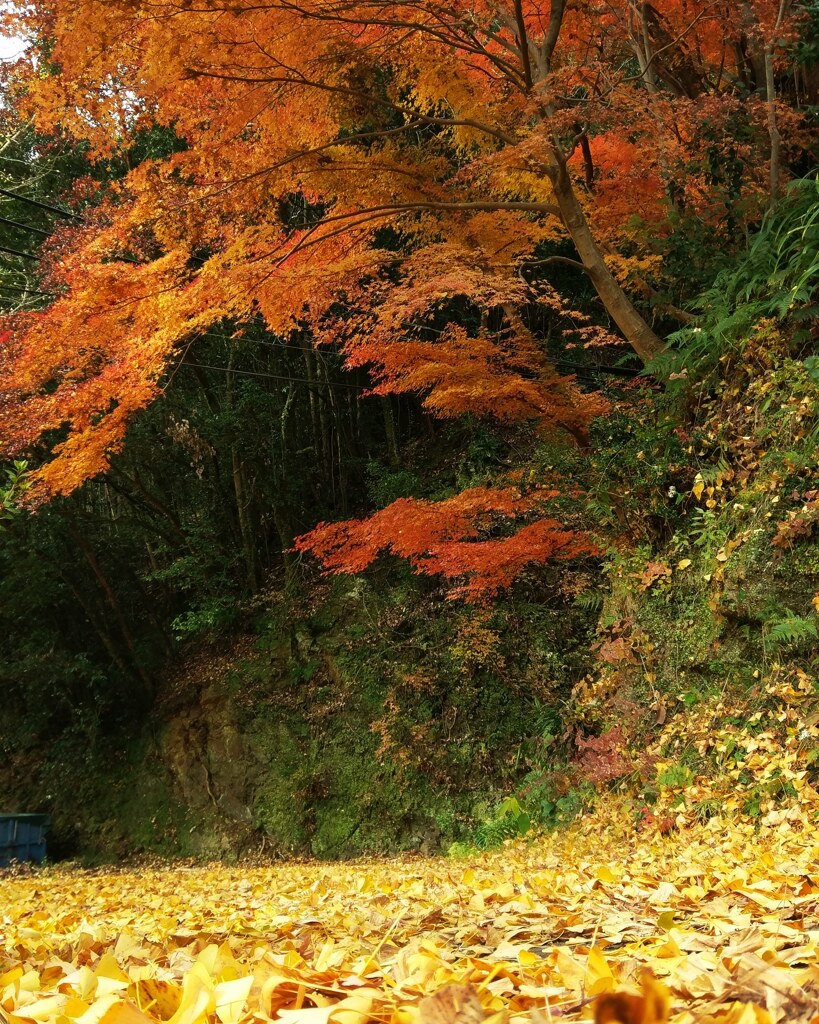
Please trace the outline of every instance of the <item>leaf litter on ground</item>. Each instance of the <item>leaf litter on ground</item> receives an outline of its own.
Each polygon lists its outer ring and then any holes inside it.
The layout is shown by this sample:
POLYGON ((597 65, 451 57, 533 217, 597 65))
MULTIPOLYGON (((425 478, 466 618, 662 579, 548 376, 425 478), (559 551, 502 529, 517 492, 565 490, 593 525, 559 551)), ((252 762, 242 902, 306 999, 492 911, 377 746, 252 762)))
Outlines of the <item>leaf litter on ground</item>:
POLYGON ((804 822, 767 827, 715 818, 668 835, 636 833, 624 817, 618 826, 610 808, 606 818, 593 816, 559 835, 507 844, 502 850, 465 859, 407 857, 346 863, 295 862, 266 867, 191 866, 95 871, 55 867, 22 876, 0 875, 0 1014, 10 1024, 465 1024, 535 1024, 592 1019, 630 1024, 780 1024, 819 1024, 819 831, 804 822))

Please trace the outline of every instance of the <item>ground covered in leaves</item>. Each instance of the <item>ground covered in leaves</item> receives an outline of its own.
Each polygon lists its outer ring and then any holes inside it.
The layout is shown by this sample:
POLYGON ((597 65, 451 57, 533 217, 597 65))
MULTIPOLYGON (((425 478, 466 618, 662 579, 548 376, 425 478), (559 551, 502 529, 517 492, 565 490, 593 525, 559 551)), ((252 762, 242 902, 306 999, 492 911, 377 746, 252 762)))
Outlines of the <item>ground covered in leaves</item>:
POLYGON ((646 966, 657 980, 660 998, 597 1002, 598 1019, 653 1024, 665 1018, 664 993, 668 991, 673 1024, 702 1021, 736 1024, 819 1021, 819 831, 802 823, 784 821, 775 827, 712 820, 665 835, 634 832, 633 824, 614 825, 610 807, 605 821, 589 819, 557 838, 545 837, 471 859, 404 859, 341 864, 291 863, 268 867, 189 866, 107 871, 56 869, 0 876, 0 1014, 12 1024, 316 1024, 472 1024, 486 1016, 496 1024, 591 1019, 600 993, 646 989, 646 966))

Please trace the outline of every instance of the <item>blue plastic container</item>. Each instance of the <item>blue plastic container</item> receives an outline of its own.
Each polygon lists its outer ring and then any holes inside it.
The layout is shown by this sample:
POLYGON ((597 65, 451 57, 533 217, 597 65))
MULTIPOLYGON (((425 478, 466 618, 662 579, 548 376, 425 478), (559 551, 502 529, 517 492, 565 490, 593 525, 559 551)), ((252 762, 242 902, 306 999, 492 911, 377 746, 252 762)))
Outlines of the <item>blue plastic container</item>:
POLYGON ((50 817, 45 814, 0 814, 0 867, 8 866, 12 861, 31 861, 42 863, 46 855, 46 834, 50 826, 50 817))

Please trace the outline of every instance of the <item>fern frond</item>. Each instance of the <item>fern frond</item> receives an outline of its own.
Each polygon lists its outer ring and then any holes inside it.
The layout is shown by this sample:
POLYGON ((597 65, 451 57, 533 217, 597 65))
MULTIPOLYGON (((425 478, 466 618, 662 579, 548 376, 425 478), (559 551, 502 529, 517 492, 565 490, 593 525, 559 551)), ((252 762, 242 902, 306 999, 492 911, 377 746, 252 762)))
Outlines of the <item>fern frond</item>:
POLYGON ((806 306, 813 308, 819 285, 819 176, 793 182, 778 206, 768 212, 744 256, 738 263, 720 272, 711 287, 701 297, 696 307, 701 311, 695 322, 670 336, 683 365, 704 370, 714 365, 723 354, 742 348, 759 319, 770 317, 781 319, 796 315, 806 306))
POLYGON ((816 641, 819 637, 819 632, 815 621, 800 616, 789 609, 785 609, 785 617, 771 624, 766 638, 776 646, 783 646, 797 647, 809 640, 816 641))
POLYGON ((602 607, 603 601, 603 597, 600 591, 594 590, 588 590, 578 594, 574 597, 573 605, 578 608, 584 611, 591 612, 599 611, 602 607))

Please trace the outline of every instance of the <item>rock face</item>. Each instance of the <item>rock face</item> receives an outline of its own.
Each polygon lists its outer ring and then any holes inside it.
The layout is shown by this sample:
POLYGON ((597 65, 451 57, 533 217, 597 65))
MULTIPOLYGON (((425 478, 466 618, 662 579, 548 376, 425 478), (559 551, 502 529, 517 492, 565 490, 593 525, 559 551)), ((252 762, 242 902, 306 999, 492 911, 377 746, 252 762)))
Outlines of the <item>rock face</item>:
MULTIPOLYGON (((226 859, 256 853, 335 858, 413 849, 434 852, 463 837, 478 807, 483 815, 500 793, 509 792, 531 729, 538 729, 537 702, 545 692, 533 674, 513 692, 505 676, 482 677, 452 658, 453 631, 428 611, 411 620, 404 602, 375 618, 358 585, 325 597, 290 630, 286 622, 254 635, 190 649, 157 684, 157 698, 149 714, 124 714, 102 724, 76 717, 56 744, 44 749, 33 744, 14 759, 0 759, 0 787, 9 809, 49 812, 55 825, 48 847, 56 856, 118 859, 141 853, 226 859)), ((533 644, 544 642, 540 621, 533 644)))
POLYGON ((183 807, 188 824, 177 838, 177 848, 192 855, 228 857, 258 850, 332 857, 402 848, 434 850, 442 832, 427 808, 381 761, 372 722, 383 712, 382 694, 364 696, 363 688, 333 651, 322 649, 307 636, 296 641, 300 650, 294 666, 289 643, 274 651, 231 651, 228 656, 211 656, 189 662, 171 686, 158 714, 157 753, 175 800, 183 807))
POLYGON ((214 685, 202 690, 200 700, 175 716, 162 730, 160 738, 160 756, 169 773, 174 794, 194 821, 202 823, 190 833, 193 852, 223 856, 244 845, 250 837, 252 814, 252 790, 250 779, 254 767, 253 759, 237 722, 233 702, 217 692, 214 685))
POLYGON ((247 746, 237 724, 231 702, 208 689, 202 695, 201 703, 180 714, 166 726, 161 739, 162 756, 171 774, 178 796, 190 808, 198 812, 212 810, 236 821, 249 821, 251 817, 248 786, 247 746))
POLYGON ((253 823, 253 807, 256 791, 264 769, 242 725, 241 715, 227 682, 231 668, 246 652, 240 644, 227 653, 204 652, 186 663, 179 675, 169 683, 164 700, 156 712, 161 721, 157 731, 158 758, 167 774, 170 791, 191 822, 183 846, 192 854, 224 857, 240 853, 262 840, 253 823))

